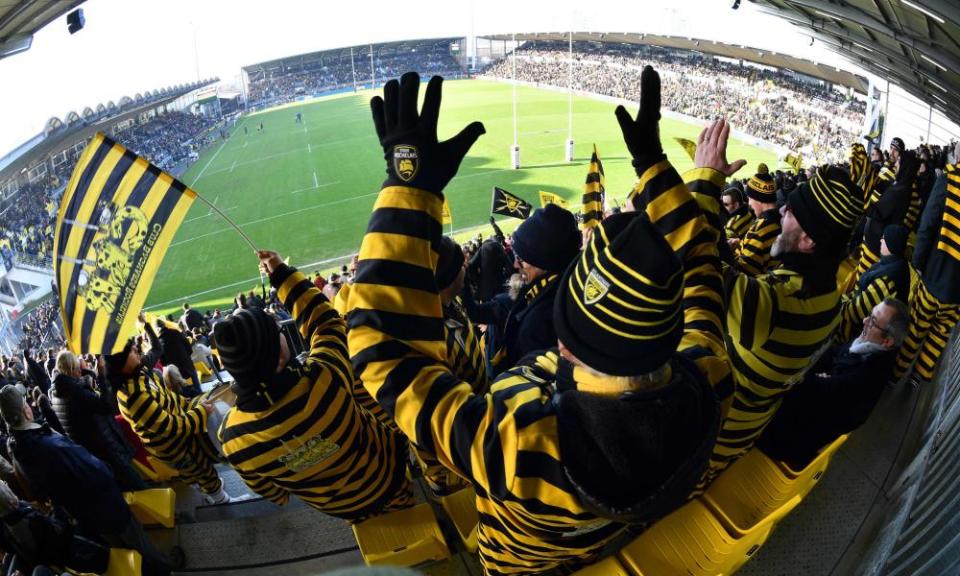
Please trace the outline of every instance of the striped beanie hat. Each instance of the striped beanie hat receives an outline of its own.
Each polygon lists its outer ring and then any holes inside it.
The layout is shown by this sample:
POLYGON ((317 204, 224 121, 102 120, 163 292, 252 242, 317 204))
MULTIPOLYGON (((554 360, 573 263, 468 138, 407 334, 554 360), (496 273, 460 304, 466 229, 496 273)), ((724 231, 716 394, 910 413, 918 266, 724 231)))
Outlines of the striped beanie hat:
POLYGON ((748 197, 753 199, 758 202, 770 204, 776 203, 776 193, 777 187, 773 178, 767 173, 758 173, 749 179, 746 192, 748 197))
POLYGON ((851 180, 844 170, 835 166, 820 166, 810 181, 802 185, 790 195, 788 201, 796 219, 805 232, 819 245, 836 246, 846 244, 862 213, 863 200, 861 191, 851 180))
POLYGON ((635 376, 651 372, 666 363, 676 351, 683 333, 682 293, 684 284, 682 264, 662 235, 641 211, 611 215, 595 228, 589 243, 567 270, 560 284, 554 306, 554 324, 559 339, 570 352, 592 369, 612 376, 635 376))
POLYGON ((234 391, 240 396, 243 387, 258 385, 270 379, 276 370, 280 354, 279 329, 275 321, 259 308, 245 308, 239 310, 214 326, 214 342, 224 367, 234 378, 234 391))

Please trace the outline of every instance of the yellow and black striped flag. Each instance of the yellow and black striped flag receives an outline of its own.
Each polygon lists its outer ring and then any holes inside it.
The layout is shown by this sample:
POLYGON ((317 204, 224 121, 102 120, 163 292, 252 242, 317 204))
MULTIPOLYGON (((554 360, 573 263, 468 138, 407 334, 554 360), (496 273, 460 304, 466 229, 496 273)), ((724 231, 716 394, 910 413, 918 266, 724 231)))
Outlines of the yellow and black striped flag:
POLYGON ((567 200, 555 193, 540 190, 539 193, 541 208, 545 208, 549 204, 555 204, 565 209, 569 209, 567 200))
POLYGON ((112 354, 122 350, 128 337, 133 333, 137 318, 170 242, 196 196, 195 192, 171 176, 99 132, 93 138, 80 157, 65 191, 58 210, 54 243, 54 266, 56 285, 68 347, 75 353, 112 354))
POLYGON ((582 203, 582 218, 581 227, 585 229, 594 227, 603 219, 605 208, 605 177, 603 167, 594 144, 589 170, 586 178, 582 203))
POLYGON ((685 138, 675 137, 675 139, 681 146, 689 156, 691 160, 695 160, 695 156, 697 147, 696 143, 690 140, 685 138))
POLYGON ((449 204, 445 196, 441 212, 442 218, 442 225, 453 224, 452 213, 449 204))
POLYGON ((532 205, 521 198, 510 193, 502 188, 494 187, 493 189, 491 213, 503 215, 525 220, 529 215, 532 209, 532 205))

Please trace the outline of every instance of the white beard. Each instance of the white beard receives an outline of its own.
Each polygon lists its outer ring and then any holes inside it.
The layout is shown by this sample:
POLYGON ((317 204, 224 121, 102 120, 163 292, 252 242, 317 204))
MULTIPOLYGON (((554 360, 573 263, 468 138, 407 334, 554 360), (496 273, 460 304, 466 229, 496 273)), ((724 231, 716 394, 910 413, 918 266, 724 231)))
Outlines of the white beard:
POLYGON ((850 352, 854 354, 865 354, 885 351, 888 349, 881 345, 871 341, 865 340, 862 336, 858 336, 853 342, 850 347, 850 352))

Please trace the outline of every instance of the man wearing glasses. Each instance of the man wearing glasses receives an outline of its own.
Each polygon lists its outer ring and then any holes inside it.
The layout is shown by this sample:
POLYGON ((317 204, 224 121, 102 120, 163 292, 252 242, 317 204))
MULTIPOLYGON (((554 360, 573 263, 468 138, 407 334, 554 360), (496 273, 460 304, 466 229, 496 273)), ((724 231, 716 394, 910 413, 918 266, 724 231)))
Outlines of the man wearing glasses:
POLYGON ((874 307, 862 321, 862 332, 851 342, 837 345, 827 352, 805 377, 786 394, 778 411, 756 445, 770 457, 787 463, 799 470, 815 459, 819 450, 840 436, 861 426, 869 417, 893 371, 897 351, 907 335, 910 317, 908 307, 899 300, 888 298, 874 307))

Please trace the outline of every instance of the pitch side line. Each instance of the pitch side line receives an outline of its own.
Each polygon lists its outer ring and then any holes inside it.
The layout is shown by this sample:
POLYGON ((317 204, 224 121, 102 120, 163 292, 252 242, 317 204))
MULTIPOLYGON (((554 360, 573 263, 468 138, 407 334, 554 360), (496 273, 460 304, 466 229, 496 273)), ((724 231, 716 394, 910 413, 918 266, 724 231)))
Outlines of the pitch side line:
POLYGON ((194 180, 194 183, 198 182, 203 175, 212 163, 220 153, 224 147, 228 140, 224 140, 220 146, 208 162, 194 180))

